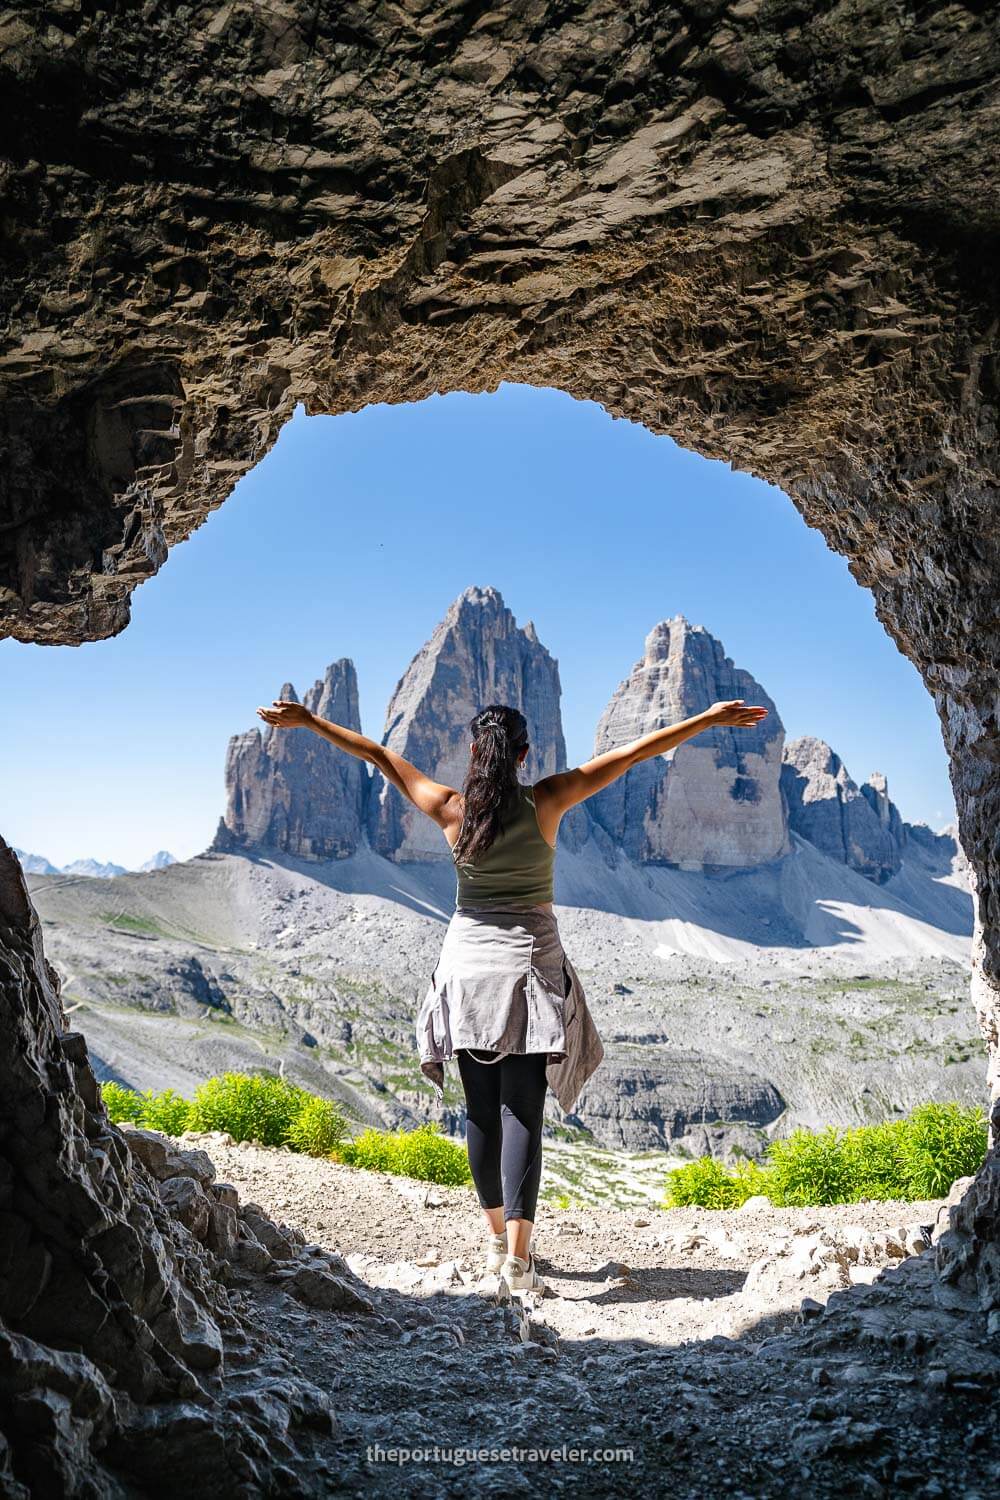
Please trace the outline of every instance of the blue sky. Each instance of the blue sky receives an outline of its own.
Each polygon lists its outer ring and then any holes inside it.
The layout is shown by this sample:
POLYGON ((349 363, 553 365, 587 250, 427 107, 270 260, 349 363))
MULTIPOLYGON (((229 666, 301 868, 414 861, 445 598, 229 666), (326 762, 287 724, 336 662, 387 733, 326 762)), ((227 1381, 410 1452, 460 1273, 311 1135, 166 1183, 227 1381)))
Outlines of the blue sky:
POLYGON ((84 855, 134 866, 162 847, 188 858, 209 843, 224 805, 223 768, 227 737, 257 723, 253 711, 290 679, 301 693, 337 656, 351 656, 358 668, 363 729, 380 739, 386 702, 403 670, 453 598, 471 584, 496 586, 521 625, 530 618, 560 665, 569 762, 587 758, 597 720, 612 691, 641 655, 645 635, 657 620, 679 613, 708 628, 773 697, 790 738, 808 732, 830 741, 858 782, 880 768, 905 818, 941 826, 955 815, 937 717, 921 680, 875 619, 872 601, 782 492, 559 392, 503 385, 495 395, 454 395, 332 418, 295 415, 268 456, 134 598, 132 624, 120 637, 75 648, 0 643, 0 683, 13 727, 0 741, 0 831, 11 842, 62 864, 84 855))

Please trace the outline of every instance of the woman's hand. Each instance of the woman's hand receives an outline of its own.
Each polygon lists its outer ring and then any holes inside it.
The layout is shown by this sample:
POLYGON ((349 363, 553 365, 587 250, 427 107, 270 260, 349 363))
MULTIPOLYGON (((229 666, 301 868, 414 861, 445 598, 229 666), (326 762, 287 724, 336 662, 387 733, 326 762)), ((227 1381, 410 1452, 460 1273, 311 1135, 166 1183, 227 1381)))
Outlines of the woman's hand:
POLYGON ((258 707, 257 715, 270 726, 285 729, 295 727, 310 727, 313 719, 311 712, 302 704, 279 700, 274 700, 270 708, 258 707))
POLYGON ((703 716, 714 726, 752 727, 759 723, 766 717, 768 710, 761 706, 746 706, 743 699, 714 702, 703 716))

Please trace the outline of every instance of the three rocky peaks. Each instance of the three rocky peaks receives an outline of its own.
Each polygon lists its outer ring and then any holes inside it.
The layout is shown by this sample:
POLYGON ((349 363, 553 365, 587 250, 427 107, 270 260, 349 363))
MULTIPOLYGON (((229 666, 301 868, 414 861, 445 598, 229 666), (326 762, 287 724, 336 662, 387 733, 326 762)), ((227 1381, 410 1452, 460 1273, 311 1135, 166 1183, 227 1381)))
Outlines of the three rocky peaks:
MULTIPOLYGON (((791 832, 801 835, 830 856, 881 884, 899 869, 907 831, 878 772, 859 789, 829 745, 808 736, 785 744, 783 724, 771 698, 749 673, 735 666, 713 635, 679 615, 655 625, 646 639, 644 654, 615 692, 597 726, 594 754, 706 709, 713 701, 737 698, 768 707, 768 717, 754 729, 714 728, 632 771, 563 820, 561 838, 577 850, 592 838, 606 858, 619 849, 633 861, 709 871, 760 866, 791 853, 791 832)), ((484 703, 502 701, 524 712, 532 741, 524 778, 529 782, 566 767, 558 663, 542 645, 531 622, 520 628, 496 589, 471 587, 455 600, 427 643, 414 656, 389 700, 383 742, 442 782, 461 787, 468 761, 468 722, 484 703)), ((264 728, 232 737, 226 759, 227 806, 213 849, 269 848, 309 860, 345 859, 366 843, 381 855, 400 862, 448 857, 444 836, 378 773, 311 733, 264 728)), ((304 696, 305 706, 325 718, 360 732, 357 676, 351 660, 339 659, 304 696)), ((279 697, 298 702, 294 688, 286 682, 279 697)))

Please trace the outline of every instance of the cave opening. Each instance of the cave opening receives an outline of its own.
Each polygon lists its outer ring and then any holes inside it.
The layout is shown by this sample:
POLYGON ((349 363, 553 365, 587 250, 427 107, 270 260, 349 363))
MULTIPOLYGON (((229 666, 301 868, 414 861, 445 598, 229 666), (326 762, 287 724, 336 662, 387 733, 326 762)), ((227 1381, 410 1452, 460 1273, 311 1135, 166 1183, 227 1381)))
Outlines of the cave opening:
MULTIPOLYGON (((654 4, 393 10, 361 5, 348 23, 313 4, 177 7, 152 1, 139 12, 84 6, 15 7, 5 21, 4 83, 18 113, 4 162, 3 508, 0 512, 0 619, 14 639, 81 644, 122 630, 131 593, 259 461, 299 402, 315 415, 512 382, 557 387, 779 485, 872 594, 879 620, 922 676, 939 716, 974 893, 973 993, 995 1094, 1000 1080, 1000 819, 996 324, 997 33, 990 7, 929 5, 654 4)), ((323 1489, 314 1472, 294 1471, 310 1428, 330 1427, 330 1409, 283 1376, 230 1402, 216 1372, 241 1303, 174 1211, 203 1212, 198 1176, 203 1162, 139 1161, 106 1121, 81 1035, 65 1030, 54 976, 19 868, 3 846, 0 885, 2 1315, 3 1482, 12 1494, 158 1492, 181 1481, 212 1494, 323 1489)), ((733 1427, 726 1434, 763 1494, 788 1492, 790 1460, 805 1491, 903 1488, 980 1493, 990 1435, 975 1415, 997 1390, 998 1364, 985 1343, 1000 1326, 1000 1163, 995 1145, 934 1248, 896 1280, 850 1294, 767 1352, 782 1404, 769 1408, 758 1375, 725 1374, 748 1433, 778 1464, 758 1471, 733 1427), (834 1364, 836 1394, 816 1399, 811 1370, 834 1364), (882 1428, 862 1419, 873 1393, 895 1420, 882 1428)), ((674 1430, 643 1474, 707 1475, 701 1449, 674 1430)), ((301 1285, 343 1297, 304 1266, 301 1285)), ((630 1405, 641 1408, 641 1383, 622 1371, 630 1405)), ((720 1409, 700 1413, 700 1431, 717 1427, 720 1409)), ((410 1393, 386 1393, 396 1416, 410 1393)))

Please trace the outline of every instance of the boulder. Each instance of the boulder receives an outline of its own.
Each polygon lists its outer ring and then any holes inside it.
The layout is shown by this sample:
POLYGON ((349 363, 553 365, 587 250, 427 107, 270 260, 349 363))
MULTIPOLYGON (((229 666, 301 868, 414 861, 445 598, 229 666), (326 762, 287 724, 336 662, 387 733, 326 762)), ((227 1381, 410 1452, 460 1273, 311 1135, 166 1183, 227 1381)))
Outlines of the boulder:
POLYGON ((187 1150, 176 1146, 171 1138, 160 1133, 124 1123, 120 1128, 125 1134, 131 1151, 157 1180, 161 1182, 173 1177, 191 1177, 204 1187, 213 1182, 216 1174, 214 1165, 207 1152, 199 1149, 187 1150))
POLYGON ((350 1311, 369 1313, 374 1312, 373 1303, 345 1279, 312 1265, 304 1265, 299 1268, 285 1285, 298 1299, 309 1306, 325 1310, 350 1311))
POLYGON ((193 1177, 175 1176, 162 1181, 159 1188, 161 1200, 170 1212, 183 1223, 198 1240, 205 1240, 208 1230, 211 1211, 213 1206, 200 1185, 193 1177))

